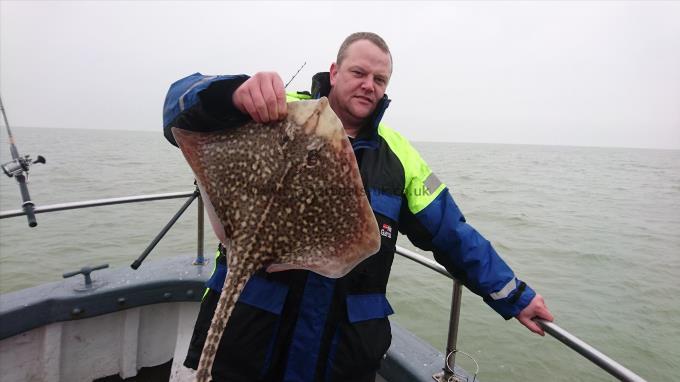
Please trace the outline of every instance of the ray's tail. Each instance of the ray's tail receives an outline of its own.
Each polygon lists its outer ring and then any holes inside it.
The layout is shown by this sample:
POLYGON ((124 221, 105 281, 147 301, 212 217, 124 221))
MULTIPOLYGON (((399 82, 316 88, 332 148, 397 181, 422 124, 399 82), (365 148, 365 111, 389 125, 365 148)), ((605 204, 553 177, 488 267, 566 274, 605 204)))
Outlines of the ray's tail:
MULTIPOLYGON (((243 266, 245 264, 232 264, 230 260, 228 267, 228 271, 223 289, 220 296, 207 336, 202 352, 196 375, 196 382, 207 382, 211 380, 211 372, 217 350, 228 320, 245 285, 257 268, 250 264, 243 266)), ((239 256, 234 256, 230 254, 229 259, 235 259, 239 256)))

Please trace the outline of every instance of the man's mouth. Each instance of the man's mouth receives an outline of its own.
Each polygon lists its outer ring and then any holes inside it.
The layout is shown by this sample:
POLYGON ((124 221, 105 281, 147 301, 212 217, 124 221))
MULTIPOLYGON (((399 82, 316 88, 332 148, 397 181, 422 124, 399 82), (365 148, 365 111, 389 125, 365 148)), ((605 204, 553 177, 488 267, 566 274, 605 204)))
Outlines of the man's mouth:
POLYGON ((373 100, 367 97, 363 96, 356 96, 354 97, 366 103, 373 104, 373 100))

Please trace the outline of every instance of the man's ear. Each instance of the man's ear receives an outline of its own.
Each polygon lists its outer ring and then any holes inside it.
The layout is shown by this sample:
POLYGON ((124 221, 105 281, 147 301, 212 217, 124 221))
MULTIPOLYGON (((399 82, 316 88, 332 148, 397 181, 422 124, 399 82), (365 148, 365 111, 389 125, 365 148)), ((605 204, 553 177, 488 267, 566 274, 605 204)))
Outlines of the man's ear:
POLYGON ((336 63, 334 61, 331 65, 329 72, 330 76, 330 84, 332 88, 334 86, 336 81, 337 81, 338 69, 338 67, 336 63))

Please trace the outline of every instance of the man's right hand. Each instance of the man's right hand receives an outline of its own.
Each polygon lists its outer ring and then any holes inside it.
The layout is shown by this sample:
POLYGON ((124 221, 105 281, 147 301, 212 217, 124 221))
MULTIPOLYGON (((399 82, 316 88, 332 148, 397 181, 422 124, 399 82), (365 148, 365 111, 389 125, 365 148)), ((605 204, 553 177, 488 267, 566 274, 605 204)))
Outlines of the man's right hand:
POLYGON ((544 337, 544 331, 540 325, 532 320, 534 318, 539 318, 551 322, 555 319, 546 305, 543 298, 540 294, 536 294, 529 304, 516 316, 516 319, 531 331, 544 337))
POLYGON ((287 116, 287 106, 284 86, 281 77, 275 72, 259 72, 250 78, 237 88, 233 95, 232 101, 235 107, 239 109, 242 113, 248 114, 256 122, 261 123, 265 123, 282 120, 287 116))

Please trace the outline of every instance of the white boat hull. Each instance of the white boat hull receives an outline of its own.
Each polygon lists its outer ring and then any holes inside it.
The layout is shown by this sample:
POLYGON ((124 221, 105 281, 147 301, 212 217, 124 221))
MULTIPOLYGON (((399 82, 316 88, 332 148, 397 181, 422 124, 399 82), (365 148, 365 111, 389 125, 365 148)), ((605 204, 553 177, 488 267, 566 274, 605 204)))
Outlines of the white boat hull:
POLYGON ((173 359, 171 381, 185 381, 192 376, 189 370, 181 365, 186 353, 199 305, 197 301, 159 304, 135 308, 91 318, 79 320, 53 323, 0 341, 0 374, 2 381, 11 382, 37 381, 64 382, 90 381, 107 376, 118 375, 123 379, 135 376, 140 368, 158 366, 173 359))

